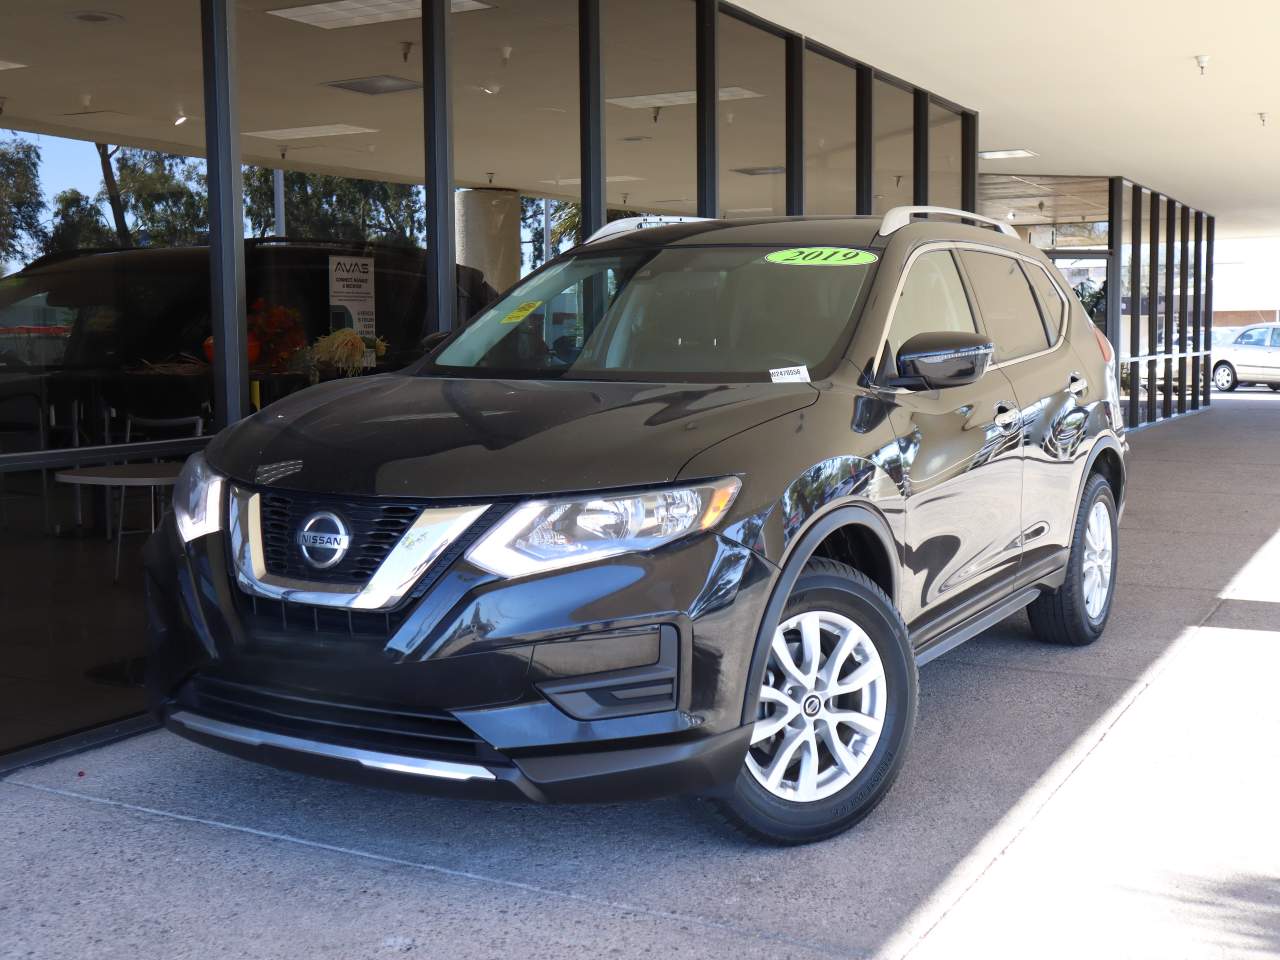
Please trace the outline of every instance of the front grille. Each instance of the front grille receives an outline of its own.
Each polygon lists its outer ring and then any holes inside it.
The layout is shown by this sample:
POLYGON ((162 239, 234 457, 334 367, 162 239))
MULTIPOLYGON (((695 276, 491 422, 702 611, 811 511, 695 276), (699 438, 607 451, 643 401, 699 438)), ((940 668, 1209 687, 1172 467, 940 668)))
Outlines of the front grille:
POLYGON ((343 745, 402 755, 502 763, 505 759, 456 718, 444 711, 396 708, 326 700, 308 692, 272 689, 199 675, 186 683, 176 697, 179 704, 201 715, 249 727, 343 745))
POLYGON ((381 612, 325 607, 267 598, 236 591, 241 624, 250 638, 261 643, 290 643, 304 636, 310 644, 370 643, 378 648, 393 636, 408 615, 409 608, 403 604, 395 611, 381 612))
POLYGON ((391 550, 428 504, 424 502, 370 498, 339 498, 293 491, 264 490, 259 493, 264 557, 268 571, 273 575, 315 582, 364 585, 383 562, 391 550), (342 519, 350 531, 351 543, 347 553, 339 563, 328 569, 318 570, 305 562, 297 542, 298 533, 307 517, 321 511, 332 512, 342 519))

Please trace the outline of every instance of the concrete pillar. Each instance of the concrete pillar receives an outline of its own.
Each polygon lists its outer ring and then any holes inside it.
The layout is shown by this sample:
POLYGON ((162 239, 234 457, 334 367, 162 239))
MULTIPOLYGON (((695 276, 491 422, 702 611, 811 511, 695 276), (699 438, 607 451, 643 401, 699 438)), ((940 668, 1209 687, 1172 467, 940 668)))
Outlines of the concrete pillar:
POLYGON ((520 196, 516 190, 484 188, 454 191, 457 262, 483 271, 487 282, 499 292, 504 291, 519 279, 521 263, 520 226, 521 212, 520 196))

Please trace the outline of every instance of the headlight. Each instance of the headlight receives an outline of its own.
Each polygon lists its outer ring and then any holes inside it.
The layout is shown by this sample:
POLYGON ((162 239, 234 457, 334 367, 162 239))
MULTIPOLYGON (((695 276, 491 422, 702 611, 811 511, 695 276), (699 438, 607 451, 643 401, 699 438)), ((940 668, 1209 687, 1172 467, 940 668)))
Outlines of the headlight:
POLYGON ((225 479, 209 467, 202 453, 195 453, 188 458, 175 484, 173 495, 173 508, 178 532, 184 542, 189 543, 198 538, 221 530, 221 524, 225 479))
POLYGON ((627 495, 532 501, 519 507, 471 548, 467 558, 476 565, 502 577, 516 577, 558 569, 631 552, 651 550, 692 533, 710 529, 724 516, 740 488, 740 481, 733 477, 685 487, 662 489, 627 495))

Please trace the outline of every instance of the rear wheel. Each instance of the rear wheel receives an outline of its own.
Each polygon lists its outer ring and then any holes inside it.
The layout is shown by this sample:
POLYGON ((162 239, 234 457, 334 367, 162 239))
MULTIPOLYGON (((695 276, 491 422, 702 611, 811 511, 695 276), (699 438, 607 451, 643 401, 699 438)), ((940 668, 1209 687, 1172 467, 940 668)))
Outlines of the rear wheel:
POLYGON ((1089 477, 1078 511, 1065 581, 1058 589, 1043 593, 1026 608, 1033 631, 1039 639, 1051 643, 1080 646, 1094 642, 1104 630, 1112 604, 1118 555, 1116 549, 1118 528, 1116 505, 1110 485, 1104 476, 1096 472, 1089 477))
POLYGON ((1280 383, 1269 383, 1268 386, 1272 391, 1280 392, 1280 383))
POLYGON ((899 770, 913 729, 917 704, 917 674, 905 627, 890 599, 869 578, 849 566, 826 559, 812 558, 798 579, 771 640, 765 674, 759 692, 755 727, 744 765, 728 796, 711 801, 728 821, 751 836, 776 843, 793 844, 818 840, 844 831, 866 816, 885 795, 899 770))
POLYGON ((1237 375, 1231 364, 1224 362, 1218 364, 1213 371, 1213 380, 1217 389, 1226 392, 1234 391, 1238 385, 1237 375))

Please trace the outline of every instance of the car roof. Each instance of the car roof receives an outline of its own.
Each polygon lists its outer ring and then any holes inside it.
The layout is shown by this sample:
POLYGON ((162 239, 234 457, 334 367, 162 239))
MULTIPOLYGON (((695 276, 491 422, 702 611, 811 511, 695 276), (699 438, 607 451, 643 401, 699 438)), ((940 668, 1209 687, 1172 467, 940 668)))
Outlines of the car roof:
POLYGON ((1011 249, 1026 248, 1025 242, 992 229, 949 220, 916 219, 887 236, 879 233, 882 216, 804 216, 739 219, 717 219, 691 220, 636 229, 574 248, 571 253, 605 253, 658 246, 743 245, 848 246, 882 250, 894 237, 901 235, 913 241, 932 239, 981 242, 1011 249))

